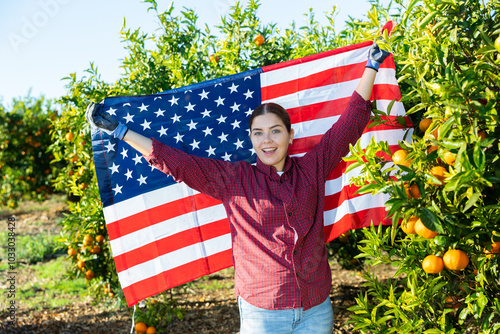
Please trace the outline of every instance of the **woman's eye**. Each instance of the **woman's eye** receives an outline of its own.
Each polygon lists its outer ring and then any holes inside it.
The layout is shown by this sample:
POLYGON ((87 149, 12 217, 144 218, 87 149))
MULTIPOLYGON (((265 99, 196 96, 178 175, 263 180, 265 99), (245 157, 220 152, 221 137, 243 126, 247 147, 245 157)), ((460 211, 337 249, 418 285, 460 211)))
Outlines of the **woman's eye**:
POLYGON ((278 129, 275 129, 271 132, 275 134, 282 132, 278 129))
POLYGON ((259 136, 263 133, 261 132, 254 132, 254 133, 255 136, 259 136))

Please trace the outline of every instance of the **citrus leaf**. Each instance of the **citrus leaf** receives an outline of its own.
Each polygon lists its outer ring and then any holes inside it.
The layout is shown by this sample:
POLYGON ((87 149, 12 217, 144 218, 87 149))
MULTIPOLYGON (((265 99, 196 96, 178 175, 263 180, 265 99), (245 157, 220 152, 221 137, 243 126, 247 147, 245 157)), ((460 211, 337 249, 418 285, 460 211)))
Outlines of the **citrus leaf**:
POLYGON ((422 208, 424 209, 421 209, 419 217, 424 225, 425 226, 429 229, 436 232, 440 233, 444 233, 444 230, 440 221, 437 215, 433 212, 426 208, 422 208))
POLYGON ((482 195, 481 192, 477 192, 473 194, 467 202, 463 210, 466 211, 470 209, 477 201, 481 196, 482 195))

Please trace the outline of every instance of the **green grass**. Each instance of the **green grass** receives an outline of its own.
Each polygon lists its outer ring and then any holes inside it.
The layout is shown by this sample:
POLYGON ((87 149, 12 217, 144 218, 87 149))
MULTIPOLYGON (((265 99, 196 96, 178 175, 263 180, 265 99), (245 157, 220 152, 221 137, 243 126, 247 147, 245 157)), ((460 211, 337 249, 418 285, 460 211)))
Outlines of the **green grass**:
MULTIPOLYGON (((67 306, 75 303, 75 300, 80 300, 82 296, 87 294, 87 290, 86 283, 84 278, 68 279, 64 276, 70 264, 63 255, 55 259, 30 266, 22 266, 18 268, 18 276, 25 274, 29 275, 33 278, 21 285, 16 287, 16 301, 26 308, 33 309, 51 308, 67 306)), ((4 269, 0 267, 0 270, 4 269)))

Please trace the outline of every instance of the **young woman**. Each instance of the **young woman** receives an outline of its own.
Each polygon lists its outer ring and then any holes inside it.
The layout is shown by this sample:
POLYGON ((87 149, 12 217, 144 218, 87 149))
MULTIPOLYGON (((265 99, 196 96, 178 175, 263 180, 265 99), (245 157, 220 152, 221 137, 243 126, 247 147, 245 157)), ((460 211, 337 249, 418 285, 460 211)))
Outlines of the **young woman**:
POLYGON ((380 65, 389 54, 374 44, 369 53, 367 64, 361 79, 344 113, 315 147, 302 157, 289 158, 287 149, 293 140, 294 131, 291 127, 290 118, 285 109, 274 103, 262 104, 254 110, 249 120, 251 142, 258 158, 255 166, 242 162, 233 163, 192 156, 132 131, 107 114, 96 104, 87 109, 87 119, 91 124, 126 142, 143 154, 146 160, 161 171, 174 177, 176 181, 185 183, 192 188, 222 201, 227 213, 231 231, 233 260, 235 271, 235 287, 240 313, 241 333, 331 333, 333 326, 333 312, 329 296, 332 280, 324 239, 323 213, 326 178, 335 166, 347 154, 349 145, 357 141, 368 122, 371 110, 370 98, 376 74, 380 65))

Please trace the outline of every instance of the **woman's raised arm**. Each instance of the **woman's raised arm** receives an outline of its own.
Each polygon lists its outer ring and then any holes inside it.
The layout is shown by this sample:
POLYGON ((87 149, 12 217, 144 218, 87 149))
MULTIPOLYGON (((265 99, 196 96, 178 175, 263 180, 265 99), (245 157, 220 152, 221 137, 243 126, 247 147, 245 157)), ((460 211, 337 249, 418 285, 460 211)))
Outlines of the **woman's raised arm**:
POLYGON ((376 75, 381 64, 390 54, 389 51, 381 50, 375 42, 369 51, 367 63, 364 72, 356 90, 357 93, 361 95, 364 99, 368 101, 370 99, 376 75))

